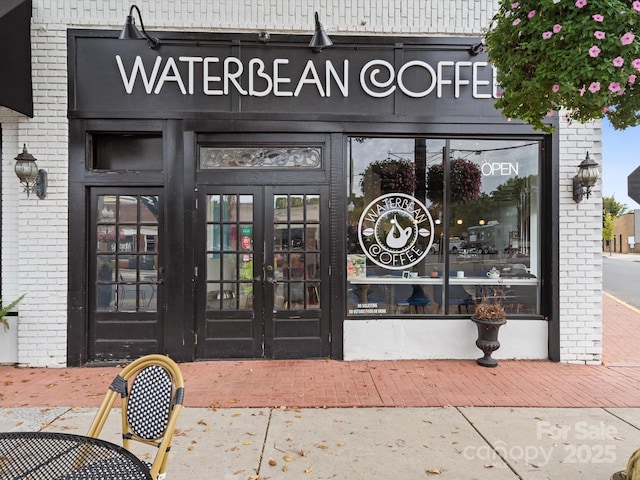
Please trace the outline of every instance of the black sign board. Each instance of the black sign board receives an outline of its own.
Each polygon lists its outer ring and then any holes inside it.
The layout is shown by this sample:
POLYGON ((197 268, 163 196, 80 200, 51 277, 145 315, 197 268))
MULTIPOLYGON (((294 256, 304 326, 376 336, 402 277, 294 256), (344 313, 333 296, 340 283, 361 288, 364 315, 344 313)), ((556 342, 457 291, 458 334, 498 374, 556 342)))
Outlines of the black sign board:
POLYGON ((495 71, 483 53, 474 56, 471 47, 479 41, 474 38, 411 39, 358 37, 335 38, 333 46, 317 54, 308 48, 308 38, 284 36, 280 41, 273 35, 269 44, 262 44, 244 35, 212 36, 201 34, 196 38, 180 38, 180 33, 166 34, 173 38, 162 40, 159 49, 150 49, 144 41, 115 39, 113 32, 76 31, 69 32, 70 78, 69 112, 72 117, 117 116, 129 118, 184 118, 212 113, 281 113, 373 119, 390 118, 460 117, 467 123, 470 116, 503 120, 493 105, 498 93, 495 83, 495 71))

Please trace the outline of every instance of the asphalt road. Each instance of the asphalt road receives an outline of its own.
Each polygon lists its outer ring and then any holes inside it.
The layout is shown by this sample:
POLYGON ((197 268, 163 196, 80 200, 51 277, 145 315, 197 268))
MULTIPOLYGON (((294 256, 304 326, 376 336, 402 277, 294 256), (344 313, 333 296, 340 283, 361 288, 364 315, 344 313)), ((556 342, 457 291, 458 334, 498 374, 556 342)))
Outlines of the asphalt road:
POLYGON ((609 257, 605 254, 603 257, 603 287, 604 291, 633 306, 640 309, 640 258, 634 261, 617 259, 613 257, 609 257))

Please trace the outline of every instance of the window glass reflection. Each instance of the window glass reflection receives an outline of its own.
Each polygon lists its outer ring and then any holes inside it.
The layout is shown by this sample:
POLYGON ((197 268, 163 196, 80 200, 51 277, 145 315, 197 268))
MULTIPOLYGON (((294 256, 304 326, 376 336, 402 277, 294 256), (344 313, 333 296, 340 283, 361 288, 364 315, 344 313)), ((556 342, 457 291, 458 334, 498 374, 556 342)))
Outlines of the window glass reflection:
POLYGON ((348 138, 349 168, 347 211, 347 278, 348 315, 394 314, 436 314, 471 315, 477 301, 497 284, 502 287, 506 311, 516 314, 539 314, 540 239, 539 188, 539 143, 535 141, 466 139, 348 138), (423 219, 422 204, 432 219, 432 228, 412 226, 423 219))

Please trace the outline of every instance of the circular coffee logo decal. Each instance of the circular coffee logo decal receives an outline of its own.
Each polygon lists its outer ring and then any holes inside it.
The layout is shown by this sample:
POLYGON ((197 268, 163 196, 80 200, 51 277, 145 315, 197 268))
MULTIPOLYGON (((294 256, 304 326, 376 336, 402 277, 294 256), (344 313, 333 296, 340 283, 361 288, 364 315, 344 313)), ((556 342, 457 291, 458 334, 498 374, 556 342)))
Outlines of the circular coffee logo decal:
POLYGON ((384 194, 372 201, 364 210, 360 218, 358 228, 360 245, 367 257, 377 265, 387 269, 396 270, 405 269, 419 263, 427 254, 433 242, 433 220, 425 205, 415 198, 409 195, 400 193, 384 194))

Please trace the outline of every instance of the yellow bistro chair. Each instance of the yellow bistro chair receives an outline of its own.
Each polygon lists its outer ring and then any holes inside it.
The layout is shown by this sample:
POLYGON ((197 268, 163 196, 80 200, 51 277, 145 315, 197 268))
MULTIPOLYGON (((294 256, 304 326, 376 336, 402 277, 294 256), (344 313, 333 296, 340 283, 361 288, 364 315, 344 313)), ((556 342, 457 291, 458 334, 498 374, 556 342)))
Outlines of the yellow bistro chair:
POLYGON ((168 456, 177 419, 183 406, 184 384, 182 375, 177 364, 166 356, 155 354, 137 359, 123 369, 121 373, 114 378, 88 432, 88 436, 98 438, 110 413, 114 410, 114 403, 119 394, 121 401, 122 446, 131 451, 131 441, 135 441, 158 448, 153 462, 149 465, 151 476, 154 480, 165 479, 168 456))

